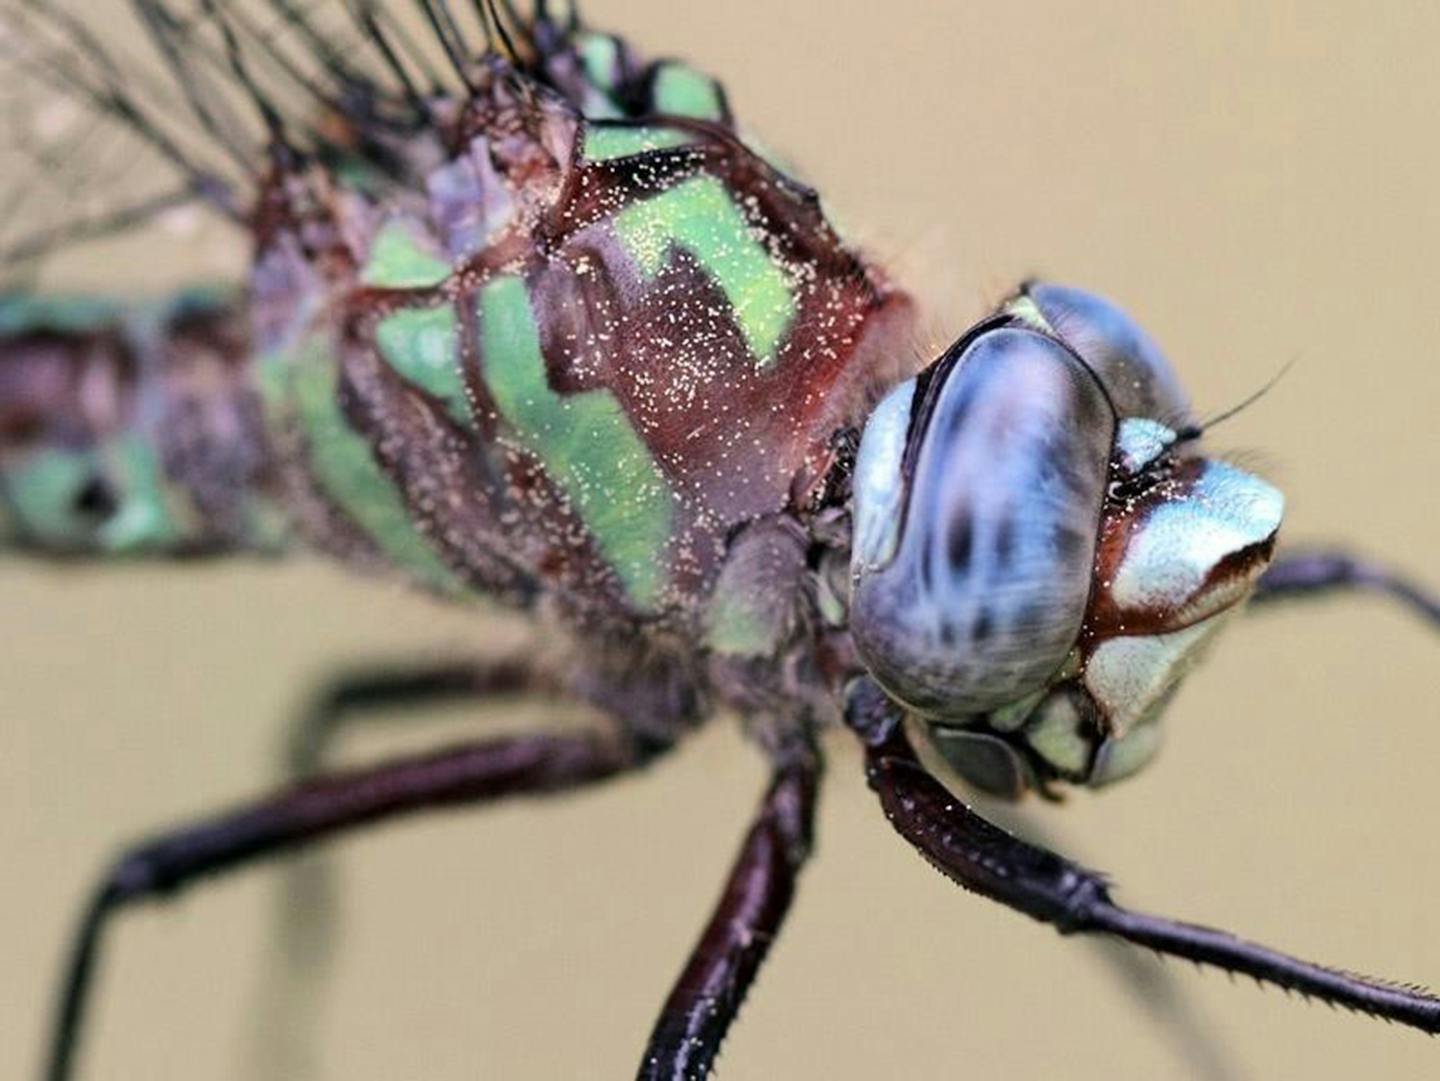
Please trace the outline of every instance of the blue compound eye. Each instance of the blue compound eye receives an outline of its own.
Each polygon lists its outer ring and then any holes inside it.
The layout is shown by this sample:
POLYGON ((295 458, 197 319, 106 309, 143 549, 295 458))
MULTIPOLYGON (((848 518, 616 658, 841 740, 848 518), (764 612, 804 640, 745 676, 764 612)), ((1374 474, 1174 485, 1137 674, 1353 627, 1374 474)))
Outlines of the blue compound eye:
POLYGON ((1190 404, 1172 367, 1152 338, 1121 308, 1096 294, 1052 283, 1034 282, 1026 284, 1006 305, 1007 313, 1063 341, 1091 368, 1104 385, 1120 417, 1147 417, 1179 429, 1190 422, 1190 404))
POLYGON ((1040 687, 1063 662, 1078 636, 1090 591, 1097 533, 1115 430, 1114 414, 1093 374, 1060 341, 1028 329, 994 325, 962 341, 936 365, 917 403, 918 383, 900 387, 877 409, 863 437, 856 475, 856 519, 851 626, 857 646, 873 674, 889 692, 921 714, 950 718, 974 715, 1013 701, 1040 687))

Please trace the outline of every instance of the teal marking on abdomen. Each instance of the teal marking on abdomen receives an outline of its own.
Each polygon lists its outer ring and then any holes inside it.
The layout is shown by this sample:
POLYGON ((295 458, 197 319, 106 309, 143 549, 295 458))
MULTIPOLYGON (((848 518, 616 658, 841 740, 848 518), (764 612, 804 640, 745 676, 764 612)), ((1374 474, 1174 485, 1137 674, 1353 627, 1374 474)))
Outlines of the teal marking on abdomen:
POLYGON ((37 451, 6 471, 3 482, 7 502, 13 512, 17 530, 45 546, 78 547, 91 543, 96 522, 76 510, 83 486, 97 473, 94 451, 47 449, 37 451))
POLYGON ((443 401, 452 417, 464 427, 473 428, 473 420, 459 365, 457 322, 453 308, 448 303, 434 308, 404 310, 385 318, 377 327, 376 338, 383 360, 403 378, 443 401))
POLYGON ((787 275, 756 236, 720 179, 700 175, 621 211, 614 219, 615 232, 646 276, 653 279, 663 268, 672 247, 679 246, 690 252, 722 288, 751 351, 760 367, 772 362, 797 307, 787 275))
POLYGON ((81 294, 71 295, 36 294, 21 292, 0 296, 0 335, 13 336, 38 332, 82 334, 103 329, 123 313, 123 308, 118 302, 106 298, 81 294))
POLYGON ((276 352, 261 359, 261 384, 271 416, 283 417, 292 406, 306 438, 309 471, 324 492, 397 566, 434 588, 458 593, 463 587, 438 557, 409 517, 408 510, 398 490, 376 460, 368 442, 351 427, 340 406, 338 359, 332 355, 322 335, 308 337, 294 352, 276 352))
POLYGON ((634 603, 644 611, 657 607, 668 576, 663 551, 672 531, 673 497, 669 484, 614 394, 607 390, 592 390, 560 396, 549 385, 537 327, 524 280, 504 275, 483 287, 479 301, 484 379, 498 409, 525 446, 540 458, 549 476, 567 496, 634 603))
POLYGON ((184 538, 156 451, 137 434, 125 433, 87 450, 41 449, 6 474, 4 488, 19 529, 42 545, 59 549, 96 550, 117 554, 166 549, 184 538), (103 483, 117 501, 113 510, 103 517, 80 506, 82 490, 92 482, 103 483))
POLYGON ((163 468, 155 449, 138 435, 132 433, 118 437, 102 450, 109 460, 121 501, 117 510, 101 527, 98 534, 101 545, 108 551, 121 553, 168 547, 181 540, 182 532, 169 504, 163 468))

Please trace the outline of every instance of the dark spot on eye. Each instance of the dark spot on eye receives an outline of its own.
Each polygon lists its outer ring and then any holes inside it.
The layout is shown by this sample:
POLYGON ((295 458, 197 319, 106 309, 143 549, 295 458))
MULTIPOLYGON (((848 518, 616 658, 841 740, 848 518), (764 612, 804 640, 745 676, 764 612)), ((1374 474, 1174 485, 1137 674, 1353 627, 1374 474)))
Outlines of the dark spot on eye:
POLYGON ((1072 459, 1065 459, 1060 466, 1060 474, 1063 482, 1071 494, 1077 497, 1083 496, 1089 493, 1092 487, 1092 479, 1080 465, 1072 459))
POLYGON ((945 416, 945 426, 941 434, 947 443, 958 434, 965 424, 968 414, 972 407, 975 396, 975 388, 971 386, 962 387, 959 398, 950 408, 945 416))
POLYGON ((1085 544, 1085 537, 1077 531, 1061 524, 1054 527, 1052 541, 1056 552, 1060 559, 1067 562, 1075 560, 1081 553, 1085 544))
POLYGON ((1047 616, 1048 608, 1043 602, 1033 601, 1019 608, 1014 623, 1014 631, 1030 631, 1042 625, 1047 616))
POLYGON ((994 619, 992 610, 987 607, 982 607, 972 627, 971 634, 972 641, 978 644, 982 644, 990 637, 994 630, 994 619))
POLYGON ((950 567, 955 573, 963 575, 968 571, 972 556, 973 540, 973 521, 969 514, 965 513, 952 520, 949 526, 947 538, 947 555, 950 567))
POLYGON ((92 476, 75 494, 72 505, 75 512, 83 516, 101 519, 110 517, 118 508, 118 499, 108 482, 101 476, 92 476))
POLYGON ((996 532, 995 549, 997 562, 1001 568, 1007 567, 1013 555, 1015 526, 1013 517, 1006 515, 1000 522, 996 532))
POLYGON ((1093 392, 1081 392, 1076 396, 1077 410, 1077 426, 1083 428, 1100 424, 1104 420, 1108 420, 1108 408, 1097 387, 1093 392))

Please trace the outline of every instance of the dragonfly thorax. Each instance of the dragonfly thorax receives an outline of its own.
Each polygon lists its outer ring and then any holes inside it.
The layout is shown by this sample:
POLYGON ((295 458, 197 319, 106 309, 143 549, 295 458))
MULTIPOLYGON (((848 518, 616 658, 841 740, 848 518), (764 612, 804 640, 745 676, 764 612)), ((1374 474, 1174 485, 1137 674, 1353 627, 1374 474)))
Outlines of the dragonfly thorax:
POLYGON ((959 341, 926 371, 892 390, 867 423, 856 465, 851 627, 862 660, 887 692, 924 721, 938 749, 970 782, 1010 796, 1055 780, 1098 785, 1124 777, 1148 761, 1160 744, 1159 718, 1181 678, 1269 561, 1284 502, 1276 488, 1226 463, 1202 456, 1173 372, 1153 344, 1124 314, 1096 297, 1053 286, 1031 285, 959 341))

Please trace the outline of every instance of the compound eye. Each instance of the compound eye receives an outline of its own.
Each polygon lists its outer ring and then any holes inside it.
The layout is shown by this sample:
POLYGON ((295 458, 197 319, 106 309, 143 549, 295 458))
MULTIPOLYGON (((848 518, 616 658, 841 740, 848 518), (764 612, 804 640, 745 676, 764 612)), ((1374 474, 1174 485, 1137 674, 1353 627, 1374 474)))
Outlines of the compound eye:
POLYGON ((858 542, 854 553, 851 628, 863 659, 889 693, 926 716, 952 718, 970 716, 1003 705, 1039 687, 1059 668, 1078 636, 1091 586, 1094 554, 1115 422, 1099 385, 1073 353, 1051 337, 1024 329, 1002 326, 960 341, 912 391, 901 391, 875 414, 862 440, 855 498, 858 542), (904 455, 897 453, 899 413, 914 392, 922 398, 911 407, 904 455))
POLYGON ((1172 428, 1181 428, 1190 422, 1190 404, 1172 367, 1152 338, 1122 309, 1102 297, 1085 291, 1051 283, 1035 282, 1025 285, 1007 306, 1011 314, 1059 338, 1089 364, 1104 384, 1121 417, 1147 417, 1164 422, 1172 428))

